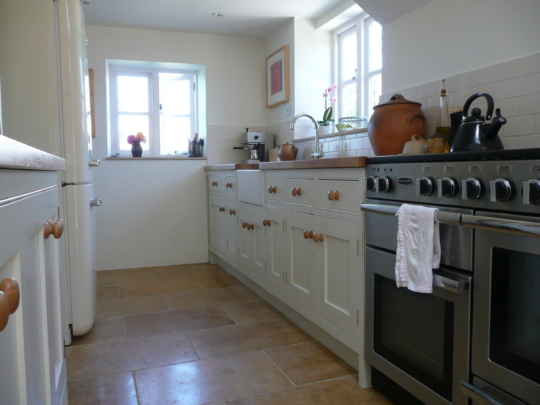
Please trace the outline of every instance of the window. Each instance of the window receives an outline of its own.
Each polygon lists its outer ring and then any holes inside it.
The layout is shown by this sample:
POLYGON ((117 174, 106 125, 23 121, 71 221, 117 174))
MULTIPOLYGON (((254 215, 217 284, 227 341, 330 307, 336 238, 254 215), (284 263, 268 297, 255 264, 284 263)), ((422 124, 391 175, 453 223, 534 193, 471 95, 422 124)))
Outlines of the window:
POLYGON ((369 118, 373 112, 372 108, 379 103, 379 98, 381 94, 382 84, 382 26, 370 17, 364 14, 359 18, 335 31, 336 43, 337 74, 335 79, 338 84, 338 117, 350 117, 363 116, 369 118))
POLYGON ((141 132, 146 136, 146 143, 140 143, 147 156, 177 155, 187 152, 189 138, 194 136, 197 131, 196 102, 196 93, 197 71, 191 71, 129 68, 118 66, 110 66, 111 117, 111 151, 122 156, 131 156, 131 146, 127 141, 127 136, 141 132))

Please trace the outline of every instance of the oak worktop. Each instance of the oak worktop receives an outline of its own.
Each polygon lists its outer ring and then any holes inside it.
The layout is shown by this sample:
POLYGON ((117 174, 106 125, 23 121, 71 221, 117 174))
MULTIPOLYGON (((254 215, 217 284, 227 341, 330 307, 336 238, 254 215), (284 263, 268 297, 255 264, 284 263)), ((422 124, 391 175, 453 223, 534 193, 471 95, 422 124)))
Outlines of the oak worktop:
POLYGON ((287 161, 263 162, 256 164, 226 164, 205 166, 205 171, 226 170, 271 170, 294 169, 318 169, 341 168, 349 168, 366 167, 366 157, 350 157, 338 158, 316 159, 301 160, 287 161))
POLYGON ((259 168, 259 164, 241 164, 235 163, 237 164, 232 164, 210 165, 204 167, 205 172, 206 171, 210 171, 229 170, 258 170, 259 168))

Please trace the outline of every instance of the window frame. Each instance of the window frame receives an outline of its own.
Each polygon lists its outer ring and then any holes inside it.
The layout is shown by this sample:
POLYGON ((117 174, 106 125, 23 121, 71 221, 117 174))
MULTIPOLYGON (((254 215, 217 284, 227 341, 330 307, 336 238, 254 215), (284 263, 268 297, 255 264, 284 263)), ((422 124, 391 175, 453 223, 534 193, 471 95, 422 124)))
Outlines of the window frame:
POLYGON ((193 90, 192 96, 190 102, 190 108, 192 112, 190 117, 192 132, 190 135, 191 139, 195 133, 198 133, 198 76, 199 72, 197 70, 175 69, 169 69, 156 67, 142 68, 111 64, 109 67, 109 78, 110 106, 108 110, 110 122, 110 151, 113 155, 117 154, 121 157, 131 157, 131 150, 120 150, 119 127, 118 95, 117 76, 125 76, 148 77, 148 113, 136 113, 139 115, 148 114, 149 120, 149 133, 145 135, 149 143, 149 149, 144 151, 144 156, 151 157, 182 156, 187 152, 188 146, 186 140, 185 147, 175 153, 161 153, 161 125, 160 102, 160 88, 159 73, 165 73, 189 75, 189 80, 193 90))
POLYGON ((343 80, 342 76, 342 51, 341 42, 343 37, 353 31, 356 31, 357 41, 357 73, 355 77, 357 94, 356 105, 357 116, 366 117, 369 119, 372 113, 371 109, 368 105, 369 80, 373 75, 382 74, 382 68, 370 72, 368 56, 369 50, 368 21, 374 19, 365 12, 336 28, 333 32, 334 40, 334 81, 338 86, 338 110, 336 116, 342 118, 342 113, 343 109, 342 104, 341 90, 344 85, 350 83, 350 80, 343 80))

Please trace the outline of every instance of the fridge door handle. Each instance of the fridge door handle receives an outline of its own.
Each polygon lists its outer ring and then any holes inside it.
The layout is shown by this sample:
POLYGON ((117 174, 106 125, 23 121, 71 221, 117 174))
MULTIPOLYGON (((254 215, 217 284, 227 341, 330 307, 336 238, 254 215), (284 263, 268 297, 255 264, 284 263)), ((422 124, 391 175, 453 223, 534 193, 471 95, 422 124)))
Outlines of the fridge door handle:
POLYGON ((90 160, 89 162, 89 166, 92 167, 96 167, 100 166, 100 160, 90 160))
POLYGON ((102 200, 100 199, 92 199, 90 202, 90 206, 101 206, 102 202, 102 200))
POLYGON ((477 387, 464 381, 461 381, 461 391, 467 396, 472 399, 479 404, 484 405, 505 405, 494 399, 477 387))

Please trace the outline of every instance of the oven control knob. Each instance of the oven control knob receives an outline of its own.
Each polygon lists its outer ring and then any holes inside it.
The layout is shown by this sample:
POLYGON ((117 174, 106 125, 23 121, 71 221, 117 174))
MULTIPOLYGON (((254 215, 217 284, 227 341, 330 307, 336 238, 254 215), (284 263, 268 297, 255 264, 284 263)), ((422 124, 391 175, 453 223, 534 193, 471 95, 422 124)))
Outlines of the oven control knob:
POLYGON ((376 190, 376 177, 371 176, 366 178, 365 177, 366 191, 375 192, 376 190))
POLYGON ((500 178, 490 182, 490 198, 491 202, 506 201, 510 200, 514 193, 514 187, 510 181, 502 178, 500 178))
POLYGON ((536 179, 532 179, 523 183, 523 204, 540 204, 540 180, 536 179))
POLYGON ((445 197, 450 198, 448 197, 452 197, 457 193, 458 189, 458 185, 456 183, 456 181, 451 178, 447 177, 441 179, 438 179, 437 184, 438 182, 438 197, 440 198, 445 197))
POLYGON ((474 178, 469 178, 462 181, 462 199, 477 199, 481 197, 483 190, 482 183, 478 179, 474 178))
POLYGON ((429 196, 434 190, 434 183, 430 178, 426 177, 421 177, 423 178, 417 178, 416 181, 416 195, 419 196, 429 196))
POLYGON ((391 180, 389 177, 385 176, 380 178, 376 178, 375 182, 376 188, 376 192, 382 192, 386 193, 390 191, 392 186, 391 180))

